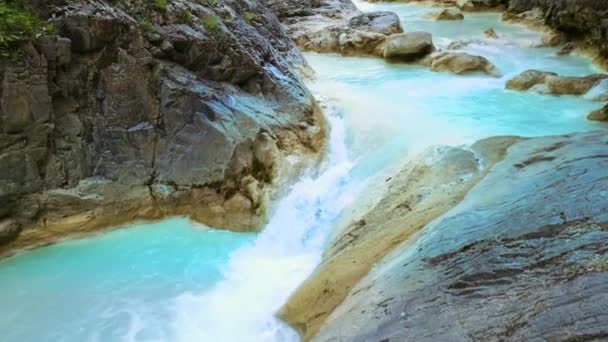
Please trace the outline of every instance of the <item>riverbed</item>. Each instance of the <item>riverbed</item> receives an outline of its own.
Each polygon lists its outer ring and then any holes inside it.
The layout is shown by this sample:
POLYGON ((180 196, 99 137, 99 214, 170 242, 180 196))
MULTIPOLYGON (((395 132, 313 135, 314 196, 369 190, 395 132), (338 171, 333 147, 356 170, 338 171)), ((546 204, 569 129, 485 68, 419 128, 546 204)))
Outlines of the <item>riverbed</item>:
POLYGON ((554 96, 504 90, 505 80, 527 69, 540 69, 565 75, 580 76, 599 72, 589 59, 575 55, 557 58, 555 48, 533 48, 542 35, 523 26, 501 22, 499 13, 467 14, 464 22, 436 22, 424 18, 432 9, 414 4, 374 4, 356 2, 363 11, 390 10, 399 14, 406 31, 431 31, 438 47, 444 47, 454 40, 474 40, 463 51, 484 56, 496 65, 502 76, 497 78, 484 75, 459 76, 434 72, 417 65, 391 64, 377 58, 306 53, 305 57, 317 75, 308 85, 322 101, 331 128, 327 157, 318 170, 312 170, 294 183, 262 233, 235 233, 202 226, 183 218, 174 218, 151 224, 139 224, 85 239, 65 242, 23 253, 0 262, 0 312, 0 330, 4 341, 298 341, 297 334, 273 316, 290 294, 314 269, 321 259, 324 243, 335 227, 341 213, 362 198, 369 180, 428 146, 441 144, 454 145, 468 144, 485 137, 499 135, 540 136, 608 128, 603 124, 587 121, 586 114, 604 105, 584 97, 554 96), (491 27, 497 32, 499 39, 486 39, 482 31, 491 27))

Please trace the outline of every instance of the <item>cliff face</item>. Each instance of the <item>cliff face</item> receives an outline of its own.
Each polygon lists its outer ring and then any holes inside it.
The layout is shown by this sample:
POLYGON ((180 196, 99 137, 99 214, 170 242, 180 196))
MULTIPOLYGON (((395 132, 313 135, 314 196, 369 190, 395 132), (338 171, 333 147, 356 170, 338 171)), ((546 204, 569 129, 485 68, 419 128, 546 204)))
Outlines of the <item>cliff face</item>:
POLYGON ((46 243, 64 235, 137 219, 184 214, 209 225, 240 230, 256 229, 263 221, 271 186, 280 176, 284 157, 289 153, 310 154, 322 148, 324 129, 315 101, 296 73, 296 68, 304 66, 303 59, 272 13, 256 1, 215 0, 211 1, 82 1, 47 7, 47 1, 24 1, 25 8, 48 18, 57 29, 57 34, 24 44, 20 54, 0 63, 0 242, 13 242, 8 246, 0 247, 0 255, 14 248, 46 243))
POLYGON ((316 271, 291 298, 280 313, 308 340, 323 341, 548 341, 604 341, 608 336, 608 266, 608 179, 605 172, 608 162, 606 132, 600 131, 575 135, 522 139, 505 137, 485 139, 467 148, 445 148, 429 151, 378 186, 384 187, 384 193, 374 206, 341 229, 331 241, 323 262, 316 271))
POLYGON ((509 0, 509 11, 514 12, 521 12, 539 8, 543 11, 546 24, 565 33, 572 39, 580 40, 586 43, 586 47, 597 49, 603 58, 608 58, 608 2, 601 0, 509 0))

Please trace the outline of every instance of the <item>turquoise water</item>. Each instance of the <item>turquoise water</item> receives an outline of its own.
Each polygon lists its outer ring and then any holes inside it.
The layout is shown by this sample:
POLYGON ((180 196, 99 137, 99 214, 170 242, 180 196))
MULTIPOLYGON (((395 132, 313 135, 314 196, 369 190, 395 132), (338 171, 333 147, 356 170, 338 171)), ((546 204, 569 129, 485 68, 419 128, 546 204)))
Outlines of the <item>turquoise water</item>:
POLYGON ((231 252, 252 244, 255 234, 239 234, 196 226, 186 219, 169 219, 159 223, 138 225, 87 239, 66 242, 25 253, 0 262, 0 328, 2 341, 110 341, 133 340, 161 340, 171 333, 167 323, 175 315, 171 298, 187 291, 204 291, 220 279, 231 252))
POLYGON ((67 242, 25 253, 0 262, 0 341, 220 341, 224 342, 293 341, 298 339, 295 333, 274 317, 274 313, 320 261, 324 243, 342 210, 358 200, 369 178, 427 146, 438 144, 465 144, 486 136, 507 134, 533 136, 608 128, 604 125, 587 121, 585 115, 603 104, 576 97, 557 97, 503 90, 508 77, 530 68, 549 70, 568 75, 584 75, 598 71, 584 58, 577 56, 557 58, 554 49, 529 48, 541 35, 520 26, 499 23, 497 14, 467 14, 464 22, 436 22, 424 19, 424 15, 434 9, 408 4, 372 4, 356 2, 364 10, 388 9, 399 13, 407 31, 424 30, 433 33, 438 46, 445 46, 456 39, 476 39, 465 51, 482 55, 497 65, 504 77, 496 78, 481 75, 461 76, 432 72, 420 66, 389 64, 379 59, 306 53, 306 58, 318 74, 309 87, 323 99, 331 128, 328 157, 324 164, 298 180, 278 205, 276 213, 261 234, 243 234, 207 229, 183 219, 172 219, 149 225, 139 225, 83 240, 67 242), (494 41, 483 40, 483 30, 489 27, 496 29, 501 38, 494 41))

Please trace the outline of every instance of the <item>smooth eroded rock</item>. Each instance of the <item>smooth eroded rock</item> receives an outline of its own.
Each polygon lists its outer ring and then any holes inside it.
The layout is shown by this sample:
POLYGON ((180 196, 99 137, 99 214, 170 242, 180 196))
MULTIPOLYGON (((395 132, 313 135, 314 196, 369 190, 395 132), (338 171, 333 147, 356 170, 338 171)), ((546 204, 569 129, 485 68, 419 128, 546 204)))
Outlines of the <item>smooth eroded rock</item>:
POLYGON ((495 66, 488 60, 485 57, 473 55, 462 52, 450 52, 440 51, 429 56, 425 63, 428 64, 433 71, 445 71, 459 74, 482 73, 493 76, 499 76, 499 72, 495 66))
MULTIPOLYGON (((510 341, 603 339, 607 334, 608 318, 603 314, 608 308, 608 184, 606 177, 608 136, 602 131, 587 133, 519 140, 512 138, 500 144, 487 143, 495 138, 479 142, 469 150, 475 157, 471 163, 466 149, 452 156, 452 161, 440 168, 445 171, 445 178, 425 177, 425 173, 403 177, 399 174, 388 181, 390 185, 376 184, 386 189, 380 200, 360 217, 353 217, 349 226, 334 237, 320 267, 283 309, 291 323, 314 341, 510 341), (438 206, 448 206, 430 221, 426 215, 438 206), (354 273, 360 263, 374 267, 354 273), (423 191, 408 199, 409 189, 423 191), (478 162, 479 169, 461 166, 478 162), (425 202, 435 196, 446 201, 425 202), (412 188, 417 179, 421 183, 412 188)), ((427 158, 428 167, 448 161, 440 156, 427 158)), ((400 172, 416 167, 411 164, 400 172)))
POLYGON ((396 34, 390 36, 387 38, 384 50, 384 59, 397 60, 411 61, 422 58, 435 50, 433 43, 431 34, 424 32, 410 32, 406 33, 396 34))

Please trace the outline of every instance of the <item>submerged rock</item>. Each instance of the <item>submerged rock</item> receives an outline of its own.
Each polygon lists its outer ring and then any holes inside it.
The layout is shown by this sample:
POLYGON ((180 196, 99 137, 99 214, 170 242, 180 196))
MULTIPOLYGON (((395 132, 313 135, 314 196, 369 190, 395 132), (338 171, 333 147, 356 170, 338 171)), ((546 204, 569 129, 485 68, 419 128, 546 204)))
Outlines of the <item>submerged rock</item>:
MULTIPOLYGON (((306 63, 274 15, 256 0, 240 4, 225 0, 168 2, 162 9, 142 0, 115 2, 90 1, 73 3, 54 9, 53 21, 58 28, 57 33, 22 45, 22 59, 0 64, 0 219, 15 220, 24 231, 7 246, 0 247, 0 256, 20 248, 46 244, 68 236, 141 219, 153 219, 171 215, 186 215, 211 226, 241 230, 252 230, 264 223, 267 199, 280 181, 282 160, 288 155, 313 156, 324 144, 324 124, 314 99, 296 71, 306 63), (243 184, 242 179, 253 177, 256 181, 243 184), (236 206, 232 198, 243 198, 236 206)), ((24 6, 35 11, 39 2, 26 2, 24 6)))
POLYGON ((387 38, 384 50, 384 59, 397 60, 412 61, 426 56, 435 50, 433 43, 431 34, 424 32, 407 32, 409 33, 394 34, 387 38))
POLYGON ((497 39, 498 37, 498 36, 494 29, 490 28, 489 28, 485 30, 484 31, 484 36, 485 34, 486 38, 493 39, 497 39))
POLYGON ((458 74, 466 74, 479 72, 494 76, 499 76, 499 72, 495 66, 488 60, 485 57, 473 55, 462 52, 451 52, 442 51, 431 54, 424 62, 424 63, 430 66, 431 70, 436 71, 446 71, 458 74))
POLYGON ((411 163, 385 184, 383 197, 361 216, 354 217, 331 241, 322 263, 312 276, 292 297, 280 313, 306 337, 316 341, 346 340, 351 341, 470 341, 581 339, 592 336, 600 340, 607 334, 608 318, 603 314, 608 308, 608 184, 605 171, 608 161, 605 131, 581 134, 529 139, 493 138, 475 143, 470 150, 447 148, 423 157, 424 163, 411 163))
MULTIPOLYGON (((581 77, 570 77, 560 76, 554 73, 535 70, 527 70, 516 76, 507 82, 506 88, 519 91, 528 90, 532 90, 541 93, 556 95, 584 95, 603 80, 608 78, 608 75, 602 74, 598 74, 581 77)), ((602 94, 597 94, 598 99, 602 98, 602 94)))

